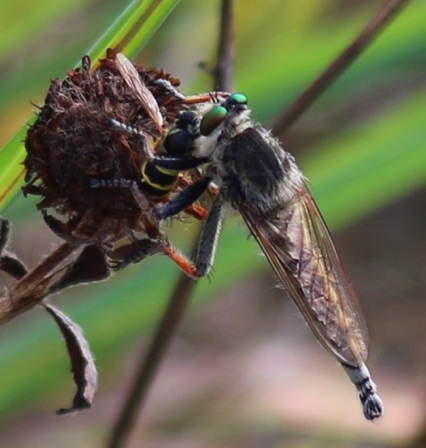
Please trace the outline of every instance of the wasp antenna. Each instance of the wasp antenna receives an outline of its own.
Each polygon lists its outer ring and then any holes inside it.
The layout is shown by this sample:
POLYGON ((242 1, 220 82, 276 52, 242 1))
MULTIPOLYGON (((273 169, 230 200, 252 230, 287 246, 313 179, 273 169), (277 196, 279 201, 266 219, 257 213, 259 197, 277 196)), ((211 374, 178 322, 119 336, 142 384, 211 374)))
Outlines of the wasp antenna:
POLYGON ((363 406, 363 412, 366 419, 371 421, 375 420, 383 415, 384 409, 383 403, 377 393, 377 388, 371 377, 370 373, 366 365, 363 364, 359 367, 353 367, 343 366, 347 374, 356 387, 361 402, 363 406))

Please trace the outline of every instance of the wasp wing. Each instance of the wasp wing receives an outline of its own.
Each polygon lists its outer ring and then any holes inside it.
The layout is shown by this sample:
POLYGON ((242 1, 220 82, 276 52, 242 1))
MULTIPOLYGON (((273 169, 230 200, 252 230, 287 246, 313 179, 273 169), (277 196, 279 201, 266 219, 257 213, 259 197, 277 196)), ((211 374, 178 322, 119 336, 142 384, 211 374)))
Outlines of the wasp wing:
POLYGON ((122 77, 133 92, 157 127, 161 131, 163 124, 163 118, 156 100, 151 92, 142 82, 139 74, 132 63, 127 57, 120 53, 117 53, 116 60, 117 67, 122 77))
POLYGON ((317 206, 307 188, 304 184, 302 189, 288 205, 271 216, 262 216, 245 205, 238 208, 249 228, 259 244, 276 274, 297 305, 316 336, 324 347, 342 364, 353 367, 361 366, 368 356, 368 334, 366 324, 354 292, 344 271, 329 232, 317 206))

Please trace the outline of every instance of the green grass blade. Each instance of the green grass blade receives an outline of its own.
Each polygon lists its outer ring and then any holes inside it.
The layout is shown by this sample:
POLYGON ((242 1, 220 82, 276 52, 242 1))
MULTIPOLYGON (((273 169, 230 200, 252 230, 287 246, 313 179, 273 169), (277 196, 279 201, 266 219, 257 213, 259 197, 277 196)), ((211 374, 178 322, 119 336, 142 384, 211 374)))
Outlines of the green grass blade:
POLYGON ((22 142, 25 137, 27 127, 25 124, 18 132, 0 151, 0 178, 0 210, 12 198, 15 196, 22 184, 24 173, 24 167, 21 165, 25 157, 25 153, 22 142))
MULTIPOLYGON (((93 62, 104 56, 107 48, 116 48, 127 53, 131 58, 144 45, 163 22, 180 0, 133 0, 124 10, 107 30, 89 50, 83 54, 89 54, 93 62)), ((18 132, 0 151, 0 211, 4 208, 10 199, 16 195, 22 183, 23 169, 21 164, 25 157, 25 151, 22 143, 28 126, 26 123, 18 132)), ((74 62, 70 67, 79 64, 74 62)))
POLYGON ((117 19, 87 52, 93 60, 97 60, 103 57, 107 48, 113 48, 122 52, 131 58, 135 55, 150 38, 164 21, 180 0, 133 0, 117 19))
POLYGON ((367 214, 421 187, 426 185, 426 147, 424 125, 426 121, 426 89, 415 93, 371 123, 365 123, 356 129, 350 129, 319 145, 313 153, 301 160, 301 164, 312 185, 312 190, 329 225, 334 228, 340 228, 363 217, 367 214))

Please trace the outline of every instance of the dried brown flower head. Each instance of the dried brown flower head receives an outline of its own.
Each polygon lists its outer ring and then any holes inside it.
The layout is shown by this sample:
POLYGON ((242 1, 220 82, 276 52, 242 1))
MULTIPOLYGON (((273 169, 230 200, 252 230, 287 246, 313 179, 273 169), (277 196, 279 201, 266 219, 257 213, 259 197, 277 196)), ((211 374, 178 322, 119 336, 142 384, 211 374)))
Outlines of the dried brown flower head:
POLYGON ((103 243, 114 241, 129 234, 129 230, 146 231, 147 223, 132 192, 124 188, 96 189, 90 188, 90 179, 124 179, 140 181, 142 164, 146 158, 146 144, 152 152, 181 107, 183 99, 174 88, 179 85, 179 81, 163 71, 156 69, 148 70, 138 65, 134 65, 142 83, 150 91, 159 107, 163 126, 158 126, 151 117, 149 107, 139 99, 135 88, 123 74, 123 68, 114 52, 109 50, 105 59, 101 60, 98 68, 91 70, 91 63, 88 56, 82 58, 82 67, 70 71, 62 82, 53 80, 46 98, 34 124, 30 126, 25 142, 27 156, 24 164, 27 171, 25 179, 24 194, 34 194, 43 197, 38 206, 44 213, 46 221, 54 231, 70 241, 103 243), (143 135, 125 132, 113 124, 114 119, 124 124, 137 128, 143 135))

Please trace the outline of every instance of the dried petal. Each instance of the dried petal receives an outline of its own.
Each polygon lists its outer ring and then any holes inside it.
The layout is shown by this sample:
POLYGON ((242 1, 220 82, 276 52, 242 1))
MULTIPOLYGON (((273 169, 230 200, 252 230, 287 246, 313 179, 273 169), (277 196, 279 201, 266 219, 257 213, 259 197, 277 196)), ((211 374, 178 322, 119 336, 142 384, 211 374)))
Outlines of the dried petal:
POLYGON ((74 381, 77 387, 77 391, 73 399, 73 405, 69 408, 58 409, 57 414, 61 415, 80 411, 91 407, 92 402, 97 384, 97 372, 92 354, 87 341, 84 336, 81 328, 62 312, 55 307, 49 304, 44 304, 45 308, 54 319, 64 337, 71 362, 72 370, 74 381))
POLYGON ((106 258, 101 248, 97 246, 91 245, 85 247, 74 263, 69 266, 63 276, 51 288, 49 292, 52 293, 57 292, 68 287, 77 285, 78 284, 104 280, 109 277, 110 272, 106 258))

